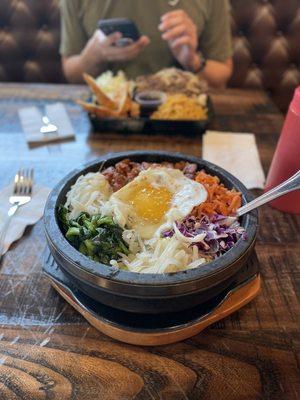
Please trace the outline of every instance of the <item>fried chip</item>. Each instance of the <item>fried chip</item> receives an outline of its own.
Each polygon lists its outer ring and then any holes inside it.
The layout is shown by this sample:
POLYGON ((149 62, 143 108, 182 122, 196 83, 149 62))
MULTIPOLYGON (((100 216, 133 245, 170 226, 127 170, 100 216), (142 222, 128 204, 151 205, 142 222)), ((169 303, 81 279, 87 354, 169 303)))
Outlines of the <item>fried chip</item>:
POLYGON ((119 101, 118 111, 120 116, 127 116, 131 106, 131 99, 129 94, 128 85, 125 85, 124 88, 123 93, 120 94, 119 101))
POLYGON ((109 97, 103 91, 98 84, 95 79, 85 72, 83 75, 85 81, 91 90, 95 97, 94 102, 89 103, 79 100, 76 102, 81 106, 90 113, 95 115, 100 118, 110 117, 113 118, 125 118, 131 116, 138 117, 140 114, 140 107, 137 103, 133 102, 131 97, 132 95, 130 87, 130 82, 123 83, 115 90, 113 98, 114 98, 114 101, 109 97))
POLYGON ((117 109, 118 105, 105 94, 101 89, 95 80, 92 76, 84 72, 83 77, 85 81, 93 93, 96 97, 98 102, 101 106, 106 107, 110 109, 117 109))
POLYGON ((106 117, 115 117, 113 118, 119 117, 119 115, 118 111, 109 109, 109 108, 104 107, 97 105, 93 103, 89 103, 79 100, 77 100, 77 104, 81 105, 85 110, 92 114, 95 114, 96 116, 101 118, 106 117))
POLYGON ((138 118, 140 115, 140 105, 136 102, 132 101, 131 103, 130 110, 130 116, 134 118, 138 118))

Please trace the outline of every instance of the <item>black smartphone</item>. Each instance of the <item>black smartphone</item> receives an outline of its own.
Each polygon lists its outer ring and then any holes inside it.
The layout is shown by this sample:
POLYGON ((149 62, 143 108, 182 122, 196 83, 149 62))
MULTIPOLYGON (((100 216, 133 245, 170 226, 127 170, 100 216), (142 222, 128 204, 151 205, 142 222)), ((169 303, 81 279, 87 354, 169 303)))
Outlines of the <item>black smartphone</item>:
POLYGON ((141 36, 139 31, 136 25, 132 20, 125 18, 116 18, 114 19, 106 19, 98 21, 98 28, 107 36, 115 32, 119 32, 122 34, 122 38, 116 42, 116 45, 121 47, 132 43, 138 40, 141 36))

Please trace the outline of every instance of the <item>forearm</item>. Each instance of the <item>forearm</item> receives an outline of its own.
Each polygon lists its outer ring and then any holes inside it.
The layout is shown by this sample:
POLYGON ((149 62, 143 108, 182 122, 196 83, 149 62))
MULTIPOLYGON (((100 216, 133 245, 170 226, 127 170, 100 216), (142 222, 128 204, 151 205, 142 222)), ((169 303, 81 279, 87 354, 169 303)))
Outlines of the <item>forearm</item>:
POLYGON ((107 68, 107 64, 105 60, 101 56, 100 52, 97 52, 92 44, 92 41, 90 40, 80 54, 68 57, 63 57, 62 61, 63 69, 65 75, 67 79, 71 83, 83 83, 83 74, 84 72, 88 73, 93 76, 97 76, 107 68))
POLYGON ((86 72, 93 76, 99 75, 105 68, 105 63, 91 64, 87 62, 82 56, 82 54, 71 56, 67 58, 63 58, 62 65, 63 63, 63 70, 65 75, 67 79, 70 83, 83 83, 83 73, 86 72))
POLYGON ((221 88, 225 87, 232 74, 232 61, 233 60, 229 59, 224 63, 212 60, 207 60, 205 67, 201 74, 207 81, 210 86, 216 88, 221 88))

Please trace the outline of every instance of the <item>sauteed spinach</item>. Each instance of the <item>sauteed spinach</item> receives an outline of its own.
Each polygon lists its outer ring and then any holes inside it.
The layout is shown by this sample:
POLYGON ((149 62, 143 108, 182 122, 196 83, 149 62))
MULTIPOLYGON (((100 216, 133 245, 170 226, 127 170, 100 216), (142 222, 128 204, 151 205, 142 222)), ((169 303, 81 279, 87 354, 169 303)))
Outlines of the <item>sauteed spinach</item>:
POLYGON ((68 210, 65 206, 60 206, 58 212, 59 219, 66 238, 73 246, 83 254, 91 258, 95 261, 110 265, 109 264, 111 259, 118 260, 120 257, 120 253, 128 255, 129 252, 127 244, 123 240, 122 235, 123 229, 114 223, 111 217, 96 215, 91 216, 85 212, 81 212, 77 218, 73 219, 68 219, 68 210))

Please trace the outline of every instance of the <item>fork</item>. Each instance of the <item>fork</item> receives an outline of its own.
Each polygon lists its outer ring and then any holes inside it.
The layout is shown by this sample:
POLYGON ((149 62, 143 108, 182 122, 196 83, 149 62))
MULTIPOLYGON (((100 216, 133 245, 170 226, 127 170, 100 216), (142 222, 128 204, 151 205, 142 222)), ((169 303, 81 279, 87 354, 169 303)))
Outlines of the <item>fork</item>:
POLYGON ((4 251, 4 244, 5 236, 7 232, 10 222, 13 216, 19 208, 30 201, 32 197, 33 179, 33 169, 20 169, 15 176, 14 181, 13 195, 9 197, 9 202, 11 206, 8 211, 6 221, 0 234, 0 260, 4 251))
POLYGON ((47 134, 52 133, 56 133, 58 131, 58 127, 50 122, 50 121, 47 115, 45 115, 42 117, 42 121, 44 125, 40 128, 40 133, 47 134))

